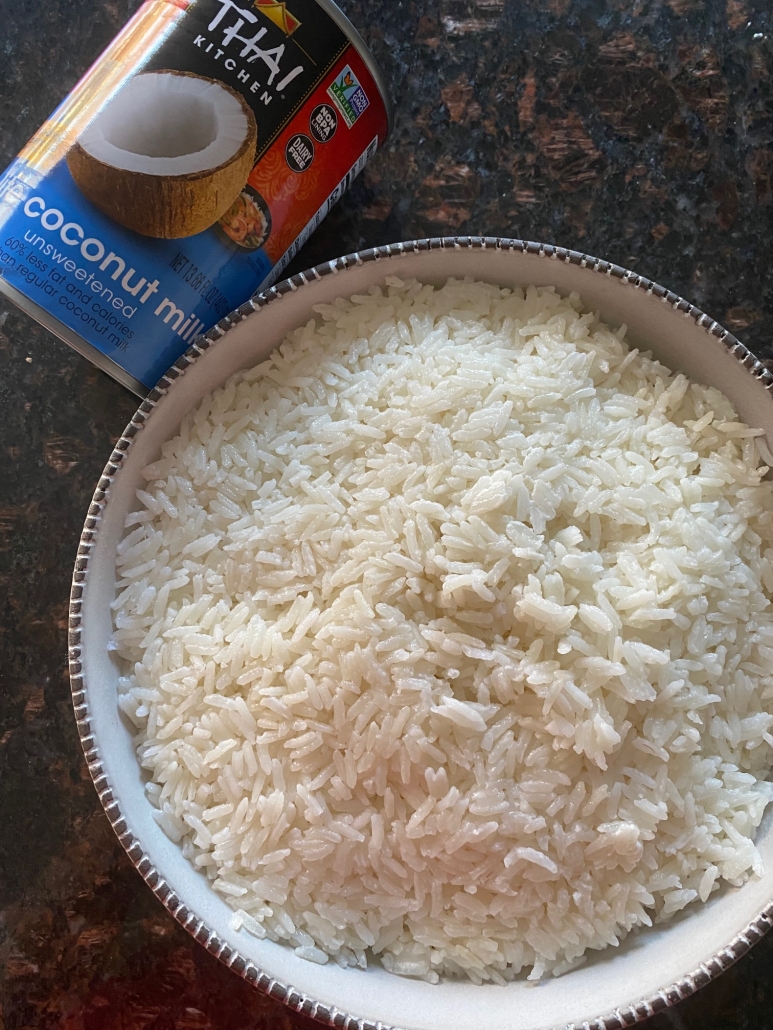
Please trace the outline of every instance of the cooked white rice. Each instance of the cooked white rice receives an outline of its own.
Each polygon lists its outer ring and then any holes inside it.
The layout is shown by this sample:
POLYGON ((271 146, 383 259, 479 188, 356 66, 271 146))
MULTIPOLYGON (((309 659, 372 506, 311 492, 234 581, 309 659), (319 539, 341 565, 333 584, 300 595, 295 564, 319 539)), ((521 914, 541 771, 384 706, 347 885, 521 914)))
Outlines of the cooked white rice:
POLYGON ((762 870, 753 837, 771 793, 766 777, 773 741, 772 491, 754 437, 719 392, 691 383, 626 344, 573 296, 450 280, 442 289, 389 277, 383 289, 325 306, 263 365, 235 376, 201 404, 145 474, 147 482, 119 549, 114 645, 133 671, 120 682, 120 706, 137 727, 137 748, 158 822, 235 910, 234 927, 289 944, 305 959, 363 966, 375 956, 394 973, 429 979, 464 974, 477 983, 564 972, 595 950, 762 870))

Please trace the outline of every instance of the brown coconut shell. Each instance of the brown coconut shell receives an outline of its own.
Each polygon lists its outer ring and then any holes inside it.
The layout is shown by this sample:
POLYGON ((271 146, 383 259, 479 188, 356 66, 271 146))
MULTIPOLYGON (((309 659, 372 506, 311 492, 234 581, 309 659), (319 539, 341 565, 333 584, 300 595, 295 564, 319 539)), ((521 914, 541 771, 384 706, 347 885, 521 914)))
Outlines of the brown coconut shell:
POLYGON ((195 235, 217 222, 239 196, 253 167, 257 140, 257 126, 253 112, 241 95, 221 81, 185 72, 161 70, 163 74, 184 75, 215 83, 238 100, 247 119, 247 133, 239 150, 219 166, 190 174, 161 176, 117 168, 95 158, 76 143, 67 155, 67 165, 76 184, 85 197, 107 217, 133 231, 150 237, 172 239, 195 235))

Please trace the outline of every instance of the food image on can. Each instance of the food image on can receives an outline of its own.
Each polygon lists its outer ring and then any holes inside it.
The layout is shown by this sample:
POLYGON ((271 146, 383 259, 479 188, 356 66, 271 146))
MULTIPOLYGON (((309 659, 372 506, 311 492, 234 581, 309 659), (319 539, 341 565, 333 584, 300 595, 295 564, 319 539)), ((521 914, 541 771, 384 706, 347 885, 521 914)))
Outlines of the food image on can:
POLYGON ((361 37, 331 0, 148 0, 0 178, 0 291, 133 391, 143 395, 195 339, 250 296, 278 279, 291 259, 388 136, 392 108, 381 76, 361 37))

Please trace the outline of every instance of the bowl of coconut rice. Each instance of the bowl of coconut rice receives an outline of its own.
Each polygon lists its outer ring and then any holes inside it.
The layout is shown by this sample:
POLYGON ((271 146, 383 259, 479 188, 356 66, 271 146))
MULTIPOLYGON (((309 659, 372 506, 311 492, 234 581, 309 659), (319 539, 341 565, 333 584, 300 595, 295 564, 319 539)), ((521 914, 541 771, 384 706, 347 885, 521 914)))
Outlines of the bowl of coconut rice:
POLYGON ((86 519, 73 582, 69 650, 75 712, 91 773, 109 819, 140 874, 177 920, 234 971, 291 1007, 338 1027, 425 1030, 619 1029, 673 1004, 721 973, 767 931, 773 912, 773 785, 773 482, 773 377, 733 336, 691 304, 634 273, 576 252, 513 240, 453 237, 398 244, 331 261, 258 295, 196 342, 143 402, 108 461, 86 519))

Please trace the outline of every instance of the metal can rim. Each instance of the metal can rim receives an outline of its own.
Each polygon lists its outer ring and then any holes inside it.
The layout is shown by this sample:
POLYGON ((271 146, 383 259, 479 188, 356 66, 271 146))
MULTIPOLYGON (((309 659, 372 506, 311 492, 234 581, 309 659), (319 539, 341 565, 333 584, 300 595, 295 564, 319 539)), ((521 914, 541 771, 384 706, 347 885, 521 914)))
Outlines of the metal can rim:
POLYGON ((364 39, 351 21, 334 0, 316 0, 317 4, 333 19, 344 32, 363 60, 375 82, 385 107, 387 118, 387 131, 385 139, 389 137, 394 127, 394 106, 391 98, 382 72, 364 39))

